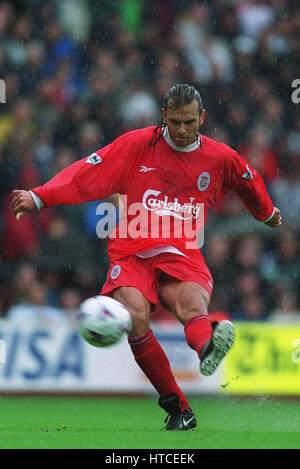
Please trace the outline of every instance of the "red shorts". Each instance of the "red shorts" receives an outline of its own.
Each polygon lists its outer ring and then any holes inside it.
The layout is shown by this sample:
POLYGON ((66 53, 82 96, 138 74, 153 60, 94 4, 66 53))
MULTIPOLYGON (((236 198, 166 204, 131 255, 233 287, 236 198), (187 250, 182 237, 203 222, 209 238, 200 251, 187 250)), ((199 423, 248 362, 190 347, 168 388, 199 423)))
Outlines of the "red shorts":
POLYGON ((213 287, 213 280, 210 272, 206 264, 200 251, 195 257, 191 258, 171 253, 162 253, 150 258, 141 258, 134 255, 111 261, 111 265, 107 277, 106 281, 100 294, 110 295, 113 290, 119 287, 124 286, 134 287, 140 290, 148 301, 155 305, 158 303, 157 291, 159 286, 162 272, 181 281, 195 282, 201 285, 211 295, 213 287))

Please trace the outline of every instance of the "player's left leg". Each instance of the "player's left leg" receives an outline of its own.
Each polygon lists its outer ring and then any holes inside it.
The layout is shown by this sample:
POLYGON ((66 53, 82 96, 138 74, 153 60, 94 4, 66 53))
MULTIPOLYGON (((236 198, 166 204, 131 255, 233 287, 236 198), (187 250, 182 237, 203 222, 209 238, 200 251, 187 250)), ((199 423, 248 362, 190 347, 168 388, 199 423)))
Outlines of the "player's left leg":
POLYGON ((216 369, 233 344, 234 336, 234 331, 232 323, 226 320, 217 323, 213 326, 208 314, 208 307, 210 299, 208 291, 198 283, 194 282, 185 282, 169 277, 160 287, 159 295, 160 299, 184 326, 184 329, 188 345, 197 352, 200 360, 200 370, 203 375, 211 375, 216 369))
POLYGON ((199 356, 205 344, 211 340, 213 331, 211 322, 208 315, 208 308, 210 297, 208 293, 202 286, 195 282, 183 282, 171 277, 166 277, 166 279, 159 289, 159 298, 184 326, 185 333, 187 342, 190 347, 196 351, 199 356))

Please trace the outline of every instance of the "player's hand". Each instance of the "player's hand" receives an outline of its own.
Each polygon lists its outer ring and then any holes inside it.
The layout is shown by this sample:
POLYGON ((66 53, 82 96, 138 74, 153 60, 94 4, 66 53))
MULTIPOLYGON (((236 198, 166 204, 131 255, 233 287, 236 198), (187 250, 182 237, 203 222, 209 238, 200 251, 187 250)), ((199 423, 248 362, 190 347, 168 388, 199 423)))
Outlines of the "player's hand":
POLYGON ((34 211, 37 210, 32 196, 29 191, 21 190, 15 190, 13 191, 12 192, 12 200, 10 205, 10 209, 12 209, 14 214, 15 215, 18 222, 19 222, 21 218, 25 215, 34 211))
POLYGON ((282 220, 280 210, 276 207, 275 206, 275 210, 273 215, 271 219, 267 222, 265 224, 271 227, 281 227, 282 225, 282 220))

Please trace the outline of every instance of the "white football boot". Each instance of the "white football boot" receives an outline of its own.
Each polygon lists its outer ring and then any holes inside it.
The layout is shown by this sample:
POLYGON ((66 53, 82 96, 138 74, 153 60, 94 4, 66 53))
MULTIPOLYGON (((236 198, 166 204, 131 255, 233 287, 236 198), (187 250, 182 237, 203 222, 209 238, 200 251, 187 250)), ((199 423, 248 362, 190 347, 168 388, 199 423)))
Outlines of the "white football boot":
POLYGON ((229 351, 233 345, 234 341, 234 327, 232 323, 228 320, 222 320, 214 325, 214 328, 211 340, 205 345, 201 353, 200 358, 200 371, 202 375, 209 376, 213 374, 219 365, 222 360, 226 355, 229 351))

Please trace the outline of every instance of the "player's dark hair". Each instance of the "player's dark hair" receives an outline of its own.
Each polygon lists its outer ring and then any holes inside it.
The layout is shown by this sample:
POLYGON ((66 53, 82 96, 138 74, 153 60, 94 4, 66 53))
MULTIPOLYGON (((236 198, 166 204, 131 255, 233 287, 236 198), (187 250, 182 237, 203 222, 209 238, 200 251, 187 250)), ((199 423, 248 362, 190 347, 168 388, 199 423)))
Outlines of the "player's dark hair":
MULTIPOLYGON (((189 104, 195 100, 197 100, 199 107, 199 115, 203 109, 203 104, 201 96, 194 86, 187 84, 183 83, 179 83, 168 90, 163 99, 163 104, 162 106, 164 110, 170 109, 177 110, 178 108, 189 104)), ((163 123, 155 127, 153 134, 153 137, 149 145, 155 145, 160 139, 167 124, 163 123)), ((200 146, 201 148, 201 141, 200 146)))
POLYGON ((202 99, 199 93, 194 86, 180 83, 172 87, 171 87, 165 95, 163 101, 163 108, 167 110, 168 108, 176 110, 178 108, 189 104, 195 100, 197 100, 199 107, 199 114, 203 111, 203 106, 202 99))

